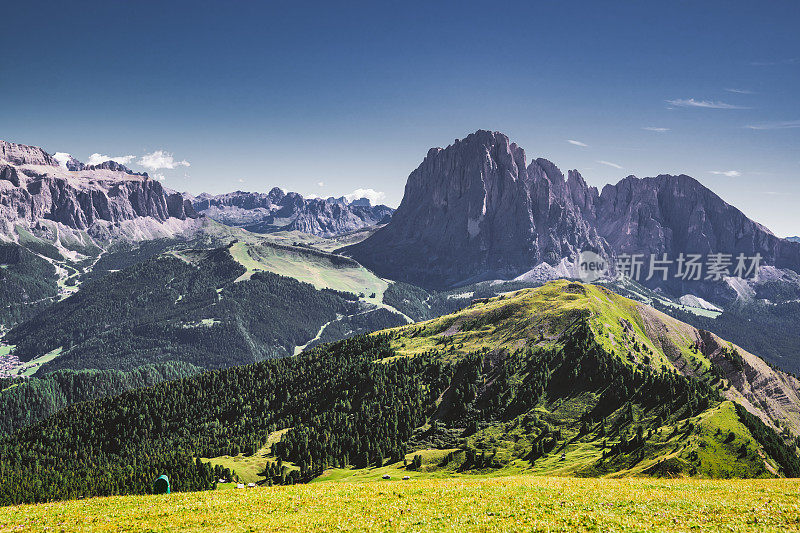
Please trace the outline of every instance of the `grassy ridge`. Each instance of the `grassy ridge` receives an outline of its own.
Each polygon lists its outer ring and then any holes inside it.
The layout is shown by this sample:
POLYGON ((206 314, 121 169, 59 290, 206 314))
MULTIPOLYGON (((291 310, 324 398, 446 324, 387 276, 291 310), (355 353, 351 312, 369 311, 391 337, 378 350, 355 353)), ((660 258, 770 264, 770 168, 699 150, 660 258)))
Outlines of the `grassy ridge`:
POLYGON ((800 480, 688 480, 640 479, 608 480, 518 476, 502 478, 395 480, 366 483, 323 483, 304 485, 149 496, 118 496, 66 502, 0 508, 0 530, 33 531, 52 529, 64 531, 160 531, 165 530, 228 531, 352 531, 375 530, 398 531, 498 531, 523 530, 576 531, 796 531, 800 526, 800 507, 796 495, 800 489, 800 480))

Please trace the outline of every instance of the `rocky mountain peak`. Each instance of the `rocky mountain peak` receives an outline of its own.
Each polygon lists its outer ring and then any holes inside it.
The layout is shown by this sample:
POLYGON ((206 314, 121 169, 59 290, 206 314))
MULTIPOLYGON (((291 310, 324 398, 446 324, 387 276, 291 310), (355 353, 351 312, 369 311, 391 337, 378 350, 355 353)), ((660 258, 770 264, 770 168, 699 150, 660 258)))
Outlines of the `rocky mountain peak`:
POLYGON ((275 203, 279 203, 283 200, 287 193, 282 189, 278 187, 273 187, 268 194, 269 198, 275 203))
MULTIPOLYGON (((83 165, 82 163, 78 162, 72 158, 72 161, 75 161, 80 164, 83 168, 76 168, 76 170, 109 170, 117 172, 123 172, 127 174, 148 177, 147 172, 138 173, 131 170, 124 165, 113 160, 109 160, 96 165, 83 165)), ((69 161, 67 164, 69 169, 69 161)), ((76 167, 79 165, 72 165, 76 167)))
POLYGON ((38 147, 21 144, 0 140, 0 160, 4 160, 15 165, 35 165, 58 166, 58 162, 54 157, 38 147))
POLYGON ((514 276, 543 261, 555 261, 581 247, 605 249, 605 243, 590 231, 566 194, 564 175, 549 161, 537 160, 527 165, 524 150, 502 133, 479 130, 443 149, 430 150, 420 166, 410 174, 402 202, 389 224, 367 240, 345 249, 365 265, 387 276, 435 287, 482 279, 514 276))

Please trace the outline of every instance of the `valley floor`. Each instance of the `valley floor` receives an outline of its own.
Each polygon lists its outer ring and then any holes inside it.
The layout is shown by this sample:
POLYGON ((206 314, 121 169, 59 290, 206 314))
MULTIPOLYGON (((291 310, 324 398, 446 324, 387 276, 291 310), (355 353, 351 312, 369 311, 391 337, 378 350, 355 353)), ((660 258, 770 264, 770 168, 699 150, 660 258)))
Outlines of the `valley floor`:
POLYGON ((800 480, 782 479, 769 480, 623 479, 589 479, 518 476, 501 478, 421 479, 347 483, 326 482, 303 485, 146 496, 108 497, 74 501, 0 508, 0 531, 105 531, 109 530, 144 531, 181 530, 204 531, 350 531, 373 530, 400 531, 693 531, 800 531, 800 480))

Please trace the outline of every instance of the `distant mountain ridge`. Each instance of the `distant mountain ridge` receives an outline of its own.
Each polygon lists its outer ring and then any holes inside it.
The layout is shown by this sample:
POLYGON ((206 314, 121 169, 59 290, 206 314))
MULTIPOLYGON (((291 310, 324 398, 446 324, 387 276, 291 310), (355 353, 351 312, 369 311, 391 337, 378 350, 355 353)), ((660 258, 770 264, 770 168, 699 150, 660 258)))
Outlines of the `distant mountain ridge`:
POLYGON ((295 230, 324 237, 336 236, 366 227, 388 222, 395 210, 385 205, 373 206, 368 199, 362 198, 349 201, 344 197, 314 198, 305 198, 297 192, 286 192, 276 186, 267 193, 237 191, 218 195, 203 194, 191 199, 196 211, 225 224, 244 228, 251 232, 264 233, 295 230))
MULTIPOLYGON (((620 254, 669 254, 674 259, 680 253, 760 253, 767 264, 800 272, 800 244, 781 239, 749 218, 691 177, 666 175, 642 179, 630 176, 601 190, 588 186, 578 171, 570 170, 566 177, 552 162, 539 158, 527 163, 524 151, 502 133, 480 130, 445 148, 432 148, 420 166, 409 176, 403 200, 389 224, 367 239, 342 250, 381 275, 434 288, 446 287, 478 279, 513 278, 543 263, 555 266, 565 259, 573 260, 579 250, 591 250, 610 258, 620 254)), ((677 293, 682 290, 681 283, 670 279, 677 293)))
POLYGON ((223 223, 258 233, 269 233, 277 231, 298 231, 324 237, 336 236, 388 222, 394 210, 384 205, 373 206, 367 198, 305 198, 297 193, 274 188, 267 193, 235 192, 218 195, 203 194, 196 197, 168 189, 144 172, 138 173, 113 160, 87 166, 71 156, 62 162, 39 147, 0 141, 0 233, 15 235, 18 226, 54 236, 57 232, 47 226, 45 220, 57 224, 67 233, 85 231, 94 237, 108 239, 120 234, 137 235, 143 238, 168 236, 191 225, 191 220, 204 215, 223 223), (125 231, 113 227, 125 225, 125 231))
POLYGON ((87 166, 73 159, 64 167, 52 156, 40 148, 0 140, 0 231, 6 234, 14 234, 18 225, 36 229, 42 221, 50 221, 60 225, 63 229, 83 231, 96 235, 107 235, 108 227, 141 219, 150 219, 144 225, 155 226, 162 225, 170 219, 184 221, 198 217, 191 204, 181 194, 163 187, 159 181, 150 179, 146 173, 138 174, 113 161, 107 161, 98 165, 87 166))

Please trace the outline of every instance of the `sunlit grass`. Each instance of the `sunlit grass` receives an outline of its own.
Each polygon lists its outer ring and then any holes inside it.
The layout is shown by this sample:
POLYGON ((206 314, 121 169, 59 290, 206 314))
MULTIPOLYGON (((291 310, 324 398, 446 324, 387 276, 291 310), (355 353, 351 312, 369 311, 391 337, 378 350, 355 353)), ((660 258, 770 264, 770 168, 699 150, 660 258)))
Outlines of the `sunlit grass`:
POLYGON ((210 531, 354 531, 375 530, 398 531, 794 531, 800 528, 799 480, 746 480, 588 479, 519 476, 500 478, 475 478, 373 481, 354 483, 330 483, 149 496, 109 497, 67 502, 0 508, 0 530, 25 531, 57 530, 72 531, 152 531, 175 530, 210 531))

